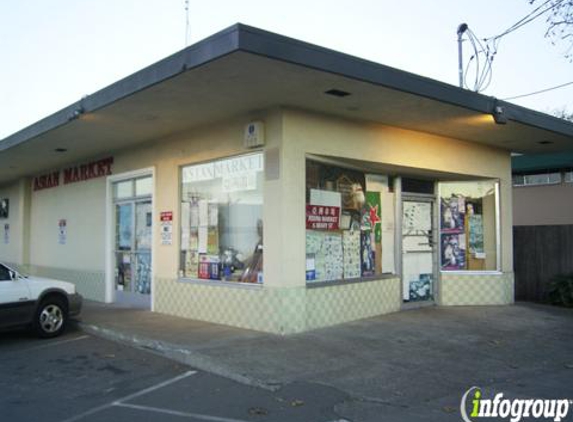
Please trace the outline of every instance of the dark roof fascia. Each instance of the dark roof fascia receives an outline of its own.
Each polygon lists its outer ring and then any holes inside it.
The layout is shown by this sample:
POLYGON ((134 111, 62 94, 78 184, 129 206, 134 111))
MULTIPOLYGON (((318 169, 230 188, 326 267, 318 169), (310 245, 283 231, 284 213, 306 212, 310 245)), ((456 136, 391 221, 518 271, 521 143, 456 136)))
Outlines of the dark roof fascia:
POLYGON ((72 120, 75 111, 91 112, 173 77, 186 70, 195 68, 239 50, 290 63, 378 85, 462 107, 482 113, 491 113, 495 105, 502 105, 508 118, 517 122, 573 137, 573 123, 502 101, 448 84, 297 40, 241 24, 236 24, 108 86, 6 138, 0 142, 0 152, 65 124, 72 120))
POLYGON ((552 154, 541 154, 516 156, 512 157, 512 173, 517 174, 524 174, 539 171, 544 171, 569 169, 573 169, 573 153, 556 153, 552 154))
POLYGON ((573 137, 573 123, 559 118, 478 93, 422 76, 311 44, 244 25, 238 24, 242 32, 240 39, 240 49, 271 58, 276 59, 390 88, 396 90, 420 96, 483 113, 492 113, 495 106, 502 106, 508 119, 516 122, 573 137))
POLYGON ((227 55, 238 50, 239 36, 238 25, 234 25, 182 50, 104 88, 17 132, 0 141, 0 151, 6 150, 66 124, 74 119, 74 113, 80 111, 84 113, 95 111, 152 86, 160 83, 190 69, 195 68, 227 55))

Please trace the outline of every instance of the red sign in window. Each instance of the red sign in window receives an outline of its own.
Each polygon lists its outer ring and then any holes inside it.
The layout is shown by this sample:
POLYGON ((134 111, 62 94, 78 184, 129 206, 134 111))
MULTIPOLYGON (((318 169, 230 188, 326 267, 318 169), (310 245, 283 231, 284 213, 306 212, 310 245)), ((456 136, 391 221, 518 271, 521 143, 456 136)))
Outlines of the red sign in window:
POLYGON ((330 206, 310 205, 306 205, 306 228, 314 230, 339 230, 340 207, 330 206))

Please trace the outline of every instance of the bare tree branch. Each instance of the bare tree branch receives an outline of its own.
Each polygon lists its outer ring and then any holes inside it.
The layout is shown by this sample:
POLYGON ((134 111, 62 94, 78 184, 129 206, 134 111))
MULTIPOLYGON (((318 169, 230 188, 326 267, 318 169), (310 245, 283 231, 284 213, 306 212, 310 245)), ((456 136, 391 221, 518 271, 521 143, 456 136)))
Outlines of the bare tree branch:
MULTIPOLYGON (((566 58, 573 63, 573 56, 572 52, 573 46, 573 0, 552 0, 547 4, 548 16, 546 19, 547 28, 544 36, 550 40, 553 45, 564 45, 565 49, 563 53, 566 58)), ((527 0, 531 4, 540 3, 542 0, 527 0)))

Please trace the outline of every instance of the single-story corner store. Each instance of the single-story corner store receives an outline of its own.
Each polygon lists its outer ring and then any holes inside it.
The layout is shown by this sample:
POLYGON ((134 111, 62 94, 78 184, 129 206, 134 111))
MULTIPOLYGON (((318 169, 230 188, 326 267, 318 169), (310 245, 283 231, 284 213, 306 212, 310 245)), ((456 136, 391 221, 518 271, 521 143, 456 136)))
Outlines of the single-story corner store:
POLYGON ((293 333, 428 304, 451 306, 513 303, 511 176, 510 152, 556 152, 573 147, 573 124, 490 97, 250 27, 237 24, 85 98, 0 142, 0 220, 3 230, 0 240, 0 259, 29 273, 73 281, 86 298, 108 302, 129 302, 162 313, 282 334, 293 333))

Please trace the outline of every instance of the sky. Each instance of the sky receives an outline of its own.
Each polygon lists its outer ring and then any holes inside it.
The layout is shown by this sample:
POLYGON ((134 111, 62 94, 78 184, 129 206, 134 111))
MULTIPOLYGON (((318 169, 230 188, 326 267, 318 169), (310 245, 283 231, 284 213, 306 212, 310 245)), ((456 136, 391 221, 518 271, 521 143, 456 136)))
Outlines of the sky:
MULTIPOLYGON (((88 95, 159 60, 186 47, 186 23, 185 0, 0 0, 0 140, 88 95)), ((490 37, 501 33, 534 9, 527 0, 412 0, 408 2, 381 0, 336 0, 242 1, 214 0, 203 2, 189 0, 189 44, 194 43, 238 22, 250 25, 458 86, 457 26, 466 22, 478 38, 490 37)), ((553 46, 544 36, 546 25, 543 17, 502 38, 493 66, 492 82, 484 94, 502 99, 528 93, 573 81, 573 64, 563 57, 564 45, 553 46)), ((573 84, 554 91, 511 101, 517 104, 544 112, 566 108, 573 113, 573 84)), ((471 55, 469 42, 464 42, 466 62, 471 55)))

